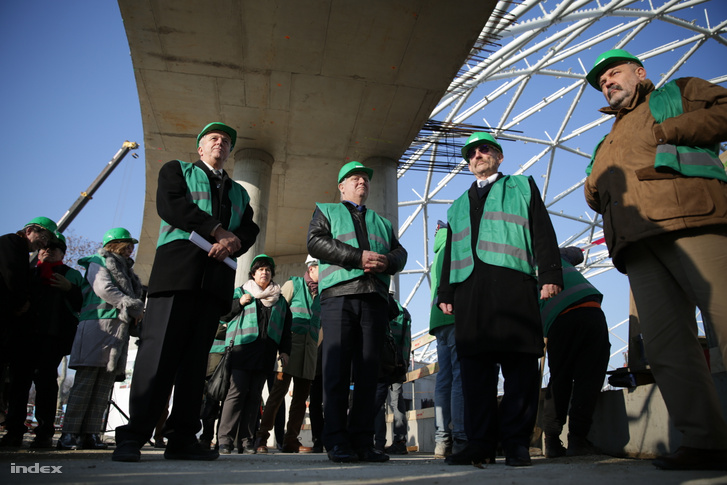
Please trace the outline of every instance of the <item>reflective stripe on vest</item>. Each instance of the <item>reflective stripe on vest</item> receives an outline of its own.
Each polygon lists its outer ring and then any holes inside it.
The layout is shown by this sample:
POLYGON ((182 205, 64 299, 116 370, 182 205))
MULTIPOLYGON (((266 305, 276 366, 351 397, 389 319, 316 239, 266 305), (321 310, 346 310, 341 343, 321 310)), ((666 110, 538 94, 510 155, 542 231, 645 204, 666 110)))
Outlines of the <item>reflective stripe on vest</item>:
MULTIPOLYGON (((505 176, 494 183, 485 202, 482 220, 480 224, 476 250, 477 257, 485 263, 516 270, 535 277, 535 265, 533 254, 529 218, 529 208, 531 195, 529 177, 523 176, 505 176)), ((450 284, 461 283, 469 277, 474 267, 470 221, 470 206, 468 190, 453 203, 448 212, 448 218, 452 235, 452 244, 450 270, 450 284)))
POLYGON ((311 294, 303 277, 291 277, 294 288, 293 295, 290 304, 290 310, 292 314, 292 332, 301 335, 309 334, 313 339, 318 340, 320 325, 320 302, 317 294, 315 299, 311 294))
POLYGON ((557 317, 561 313, 571 305, 588 296, 595 295, 599 296, 599 302, 602 301, 602 294, 571 264, 561 258, 564 286, 563 290, 552 298, 545 300, 539 300, 541 319, 543 323, 544 333, 546 337, 553 322, 557 317))
MULTIPOLYGON (((206 213, 212 215, 212 197, 211 188, 208 176, 202 169, 191 163, 179 161, 187 186, 187 199, 195 204, 206 213)), ((228 194, 231 206, 231 215, 228 230, 233 231, 238 228, 250 200, 245 188, 233 180, 228 194)), ((176 228, 162 219, 160 225, 159 236, 157 247, 161 246, 175 240, 189 238, 190 233, 181 229, 176 228)))
MULTIPOLYGON (((257 305, 254 298, 251 302, 244 307, 242 312, 229 322, 225 339, 226 343, 234 339, 234 346, 243 345, 255 341, 259 335, 259 331, 257 315, 257 305)), ((282 297, 272 306, 267 332, 268 336, 278 344, 280 343, 287 307, 287 302, 282 297)), ((239 287, 234 292, 233 299, 238 299, 244 294, 251 294, 239 287)))
MULTIPOLYGON (((695 147, 667 144, 656 145, 656 153, 654 163, 655 168, 665 167, 688 177, 694 177, 713 178, 727 182, 727 175, 725 167, 719 158, 719 143, 706 147, 695 147)), ((675 80, 669 82, 649 94, 649 108, 652 116, 657 123, 661 123, 667 119, 681 115, 683 110, 681 91, 675 80)), ((586 174, 590 175, 597 151, 603 141, 602 138, 594 150, 589 165, 586 170, 586 174)))
MULTIPOLYGON (((347 208, 343 203, 329 204, 316 203, 317 207, 330 222, 332 237, 355 248, 360 248, 356 235, 352 216, 347 208)), ((390 250, 393 231, 390 221, 380 216, 368 208, 365 215, 365 222, 370 250, 382 254, 387 254, 390 250)), ((355 279, 365 274, 362 268, 346 268, 320 260, 319 268, 319 292, 340 283, 355 279)), ((375 273, 376 277, 384 283, 388 289, 390 278, 389 274, 375 273)))
POLYGON ((228 340, 227 342, 224 338, 222 339, 214 339, 210 351, 210 353, 224 353, 227 346, 228 340))
MULTIPOLYGON (((727 174, 724 166, 718 156, 719 150, 718 142, 710 147, 695 147, 671 145, 657 145, 655 161, 655 168, 667 167, 684 175, 718 179, 727 182, 727 174)), ((649 99, 649 106, 652 115, 657 123, 661 123, 667 119, 681 115, 683 111, 681 91, 675 81, 671 81, 651 93, 649 99)))
MULTIPOLYGON (((88 269, 91 263, 95 263, 106 268, 105 259, 101 255, 96 254, 78 260, 79 265, 86 268, 86 276, 84 276, 82 289, 83 303, 79 317, 81 321, 86 320, 114 319, 118 318, 119 310, 96 295, 87 279, 88 269)), ((112 279, 114 278, 109 274, 112 279)))

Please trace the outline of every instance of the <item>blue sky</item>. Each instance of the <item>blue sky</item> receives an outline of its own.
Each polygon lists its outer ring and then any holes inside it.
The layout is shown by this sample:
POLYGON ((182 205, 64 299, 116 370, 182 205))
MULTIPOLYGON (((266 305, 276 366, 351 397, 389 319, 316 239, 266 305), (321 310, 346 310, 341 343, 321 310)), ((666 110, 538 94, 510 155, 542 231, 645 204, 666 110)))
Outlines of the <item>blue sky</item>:
POLYGON ((4 190, 0 192, 0 204, 4 209, 0 221, 2 234, 18 230, 31 218, 42 215, 57 221, 89 186, 126 140, 139 142, 138 159, 127 156, 69 227, 75 234, 99 242, 110 227, 126 227, 136 236, 140 232, 143 207, 145 178, 143 150, 143 132, 137 92, 128 45, 118 6, 115 1, 82 0, 64 1, 29 1, 0 3, 0 55, 5 67, 1 83, 2 109, 0 132, 6 136, 4 159, 4 190))

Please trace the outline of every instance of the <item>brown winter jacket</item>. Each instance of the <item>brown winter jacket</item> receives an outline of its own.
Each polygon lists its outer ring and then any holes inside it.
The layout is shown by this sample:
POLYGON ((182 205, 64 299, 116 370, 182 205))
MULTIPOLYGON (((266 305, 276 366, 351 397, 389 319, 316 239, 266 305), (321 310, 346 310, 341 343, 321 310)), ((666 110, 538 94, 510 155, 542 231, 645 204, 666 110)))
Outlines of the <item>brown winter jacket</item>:
POLYGON ((690 146, 707 146, 727 140, 727 89, 698 78, 681 78, 676 81, 682 93, 683 114, 666 120, 659 125, 652 116, 647 102, 655 86, 648 79, 640 83, 638 90, 629 106, 617 111, 607 107, 599 111, 616 116, 611 131, 600 145, 584 188, 588 205, 603 216, 605 239, 615 267, 626 274, 622 251, 630 244, 645 238, 677 230, 715 225, 727 225, 727 185, 719 180, 684 176, 673 171, 655 170, 654 163, 657 144, 670 144, 690 146))

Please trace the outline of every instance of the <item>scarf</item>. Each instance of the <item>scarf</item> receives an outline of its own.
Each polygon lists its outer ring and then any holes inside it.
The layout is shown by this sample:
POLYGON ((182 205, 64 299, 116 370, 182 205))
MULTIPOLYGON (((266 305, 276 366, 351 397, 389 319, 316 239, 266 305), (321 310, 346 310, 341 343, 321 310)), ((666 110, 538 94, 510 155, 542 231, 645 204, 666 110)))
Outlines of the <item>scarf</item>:
MULTIPOLYGON (((130 299, 137 300, 141 298, 143 289, 141 281, 132 268, 135 261, 131 258, 125 258, 119 254, 110 252, 103 248, 99 248, 98 254, 105 259, 105 265, 118 289, 130 299)), ((115 339, 109 351, 109 358, 106 368, 107 372, 114 373, 123 373, 129 340, 129 326, 134 320, 128 313, 127 306, 121 306, 119 315, 120 324, 113 335, 115 339)))
POLYGON ((37 266, 39 270, 42 284, 46 285, 50 285, 52 279, 54 267, 62 265, 62 261, 52 262, 42 262, 38 261, 37 266))
POLYGON ((250 293, 256 299, 260 300, 265 307, 272 307, 278 300, 281 294, 281 287, 275 282, 271 281, 266 289, 262 290, 252 278, 241 287, 250 293))
POLYGON ((307 270, 303 277, 311 295, 315 297, 318 293, 318 282, 313 281, 310 276, 307 270))
POLYGON ((134 272, 132 268, 135 261, 131 258, 125 258, 119 254, 110 252, 105 249, 100 248, 97 253, 105 259, 107 269, 111 275, 119 290, 129 297, 137 299, 141 298, 143 289, 140 279, 134 272))

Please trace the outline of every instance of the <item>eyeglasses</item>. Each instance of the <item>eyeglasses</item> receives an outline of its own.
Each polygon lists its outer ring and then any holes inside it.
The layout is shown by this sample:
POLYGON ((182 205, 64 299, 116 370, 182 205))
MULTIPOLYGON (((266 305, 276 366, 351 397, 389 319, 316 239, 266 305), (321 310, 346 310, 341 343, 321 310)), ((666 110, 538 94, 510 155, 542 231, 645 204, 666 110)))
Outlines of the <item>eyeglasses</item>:
POLYGON ((494 153, 496 150, 496 148, 490 145, 486 144, 482 144, 468 150, 467 155, 468 159, 473 159, 477 150, 482 154, 485 155, 489 153, 494 153))
POLYGON ((46 242, 50 240, 52 238, 52 234, 47 230, 44 228, 38 226, 34 226, 33 228, 32 226, 33 232, 37 233, 39 238, 46 242))

